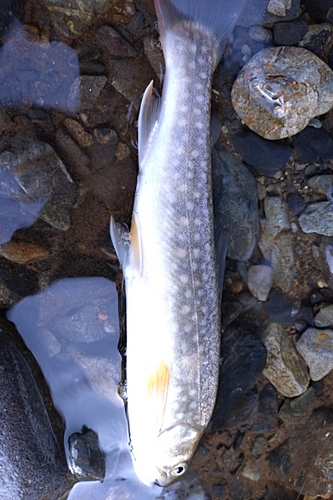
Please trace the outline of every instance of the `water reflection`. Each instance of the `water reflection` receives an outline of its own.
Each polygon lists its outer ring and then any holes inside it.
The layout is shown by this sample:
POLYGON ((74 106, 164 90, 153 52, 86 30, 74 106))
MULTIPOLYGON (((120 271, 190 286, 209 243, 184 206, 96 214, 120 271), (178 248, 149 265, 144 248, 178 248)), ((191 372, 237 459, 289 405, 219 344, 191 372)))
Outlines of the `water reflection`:
POLYGON ((0 51, 0 105, 11 108, 21 106, 32 106, 57 109, 61 111, 68 111, 73 113, 78 109, 79 101, 79 96, 76 91, 74 96, 72 84, 79 75, 79 65, 76 51, 62 42, 37 41, 38 31, 26 30, 16 19, 10 26, 4 45, 0 51))
MULTIPOLYGON (((92 481, 76 484, 69 497, 70 500, 116 500, 164 499, 173 500, 184 498, 185 492, 192 488, 196 499, 205 498, 193 475, 188 475, 186 481, 165 490, 154 486, 150 488, 140 483, 134 474, 128 443, 127 424, 123 403, 118 394, 118 387, 121 380, 121 359, 118 349, 119 332, 117 291, 114 283, 102 277, 65 279, 58 281, 42 292, 33 296, 26 297, 8 312, 8 318, 13 321, 28 347, 33 353, 41 368, 50 387, 54 403, 66 422, 64 441, 68 465, 72 470, 76 468, 75 459, 69 452, 68 440, 71 434, 81 432, 84 425, 98 433, 99 445, 106 457, 105 482, 92 481)), ((87 470, 86 477, 92 474, 87 470)))

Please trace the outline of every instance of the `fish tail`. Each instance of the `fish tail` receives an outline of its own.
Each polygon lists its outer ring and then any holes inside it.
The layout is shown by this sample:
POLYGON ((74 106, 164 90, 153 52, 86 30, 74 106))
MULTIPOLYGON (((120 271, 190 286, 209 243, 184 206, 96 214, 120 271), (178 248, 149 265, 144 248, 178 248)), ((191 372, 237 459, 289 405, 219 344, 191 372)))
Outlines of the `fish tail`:
POLYGON ((173 30, 174 26, 183 21, 192 21, 198 25, 207 29, 215 36, 218 41, 216 50, 215 67, 221 58, 227 39, 244 7, 248 0, 155 0, 155 8, 157 13, 159 24, 161 40, 164 53, 168 50, 165 42, 166 34, 173 30))

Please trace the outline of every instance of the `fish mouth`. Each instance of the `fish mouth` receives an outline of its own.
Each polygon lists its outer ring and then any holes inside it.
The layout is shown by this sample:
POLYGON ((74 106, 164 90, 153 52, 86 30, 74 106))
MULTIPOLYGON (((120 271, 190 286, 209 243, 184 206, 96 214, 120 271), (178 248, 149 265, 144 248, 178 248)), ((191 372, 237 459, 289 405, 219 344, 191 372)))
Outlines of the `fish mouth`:
POLYGON ((157 469, 157 476, 154 482, 154 484, 158 486, 163 487, 167 486, 171 481, 170 475, 165 471, 158 468, 157 469))

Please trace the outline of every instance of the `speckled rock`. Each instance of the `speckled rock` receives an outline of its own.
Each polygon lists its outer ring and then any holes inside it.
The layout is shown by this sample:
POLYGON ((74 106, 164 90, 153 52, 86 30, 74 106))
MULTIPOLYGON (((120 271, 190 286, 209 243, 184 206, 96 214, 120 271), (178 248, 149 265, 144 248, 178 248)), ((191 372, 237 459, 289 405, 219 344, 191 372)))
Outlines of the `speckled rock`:
POLYGON ((328 329, 322 330, 318 330, 314 328, 308 328, 297 341, 296 348, 305 360, 309 368, 311 379, 315 381, 321 380, 324 377, 333 369, 333 330, 328 329))
POLYGON ((294 397, 300 395, 307 389, 309 382, 309 376, 305 362, 302 359, 298 354, 293 343, 287 334, 279 324, 275 323, 271 323, 265 332, 263 339, 267 352, 267 358, 266 365, 263 372, 266 377, 276 388, 283 395, 289 397, 294 397))
POLYGON ((279 417, 284 423, 296 425, 303 421, 308 419, 311 415, 314 409, 315 399, 315 391, 313 387, 309 387, 304 393, 297 397, 292 399, 286 399, 278 414, 279 417))
POLYGON ((283 291, 288 292, 296 275, 295 260, 293 245, 293 238, 291 233, 281 233, 274 239, 274 243, 272 247, 271 260, 271 264, 273 271, 273 282, 280 287, 283 291))
POLYGON ((246 166, 229 153, 223 150, 218 151, 214 149, 212 158, 213 164, 213 182, 214 216, 215 230, 216 234, 221 234, 221 230, 229 233, 228 253, 228 257, 237 260, 248 260, 251 256, 257 242, 259 229, 257 206, 257 187, 253 176, 246 166))
POLYGON ((311 52, 298 47, 273 47, 264 49, 258 53, 244 66, 234 83, 232 90, 232 103, 237 113, 250 129, 265 138, 273 140, 289 137, 296 134, 306 127, 311 119, 328 111, 333 105, 333 72, 327 65, 311 52))
POLYGON ((314 318, 314 325, 320 328, 324 327, 333 326, 333 304, 332 304, 321 307, 319 311, 314 318))
POLYGON ((316 233, 327 236, 333 236, 333 202, 329 201, 325 202, 318 202, 314 204, 309 205, 299 218, 299 223, 303 232, 306 233, 316 233))
POLYGON ((296 19, 298 20, 287 22, 280 22, 274 24, 274 31, 273 29, 275 43, 282 46, 289 45, 296 45, 302 39, 306 32, 308 27, 308 23, 302 19, 296 19))

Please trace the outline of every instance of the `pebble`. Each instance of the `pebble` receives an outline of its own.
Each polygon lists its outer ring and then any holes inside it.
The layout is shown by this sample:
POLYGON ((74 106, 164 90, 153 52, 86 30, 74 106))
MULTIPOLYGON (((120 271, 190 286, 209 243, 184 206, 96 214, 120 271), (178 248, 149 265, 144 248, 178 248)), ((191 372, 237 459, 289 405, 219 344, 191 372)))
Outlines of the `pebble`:
POLYGON ((326 201, 324 202, 319 202, 309 205, 299 218, 299 223, 301 228, 304 233, 315 233, 327 236, 333 236, 333 201, 326 201))
POLYGON ((94 430, 84 427, 81 432, 74 433, 70 435, 68 440, 69 450, 70 469, 75 476, 79 479, 92 480, 94 479, 102 481, 105 475, 105 455, 99 446, 99 442, 97 433, 94 430))
POLYGON ((270 31, 262 26, 258 25, 254 25, 256 26, 251 26, 248 31, 248 34, 250 38, 256 41, 269 44, 272 40, 272 36, 270 31))
POLYGON ((257 187, 253 176, 247 167, 228 152, 223 150, 217 150, 214 148, 212 153, 213 175, 214 224, 216 234, 221 234, 221 232, 227 232, 229 236, 228 250, 227 254, 229 258, 246 261, 250 258, 257 243, 259 229, 257 203, 257 187))
POLYGON ((328 329, 322 330, 318 330, 314 328, 308 328, 297 341, 296 348, 305 360, 309 368, 311 379, 315 381, 321 380, 323 378, 333 369, 333 330, 328 329))
POLYGON ((284 20, 290 20, 298 18, 300 13, 300 0, 286 0, 287 3, 280 3, 280 1, 271 4, 270 10, 266 7, 268 6, 268 0, 251 0, 251 2, 247 2, 243 12, 237 22, 238 25, 248 27, 259 23, 266 27, 271 27, 274 22, 281 20, 280 12, 286 12, 283 16, 284 20), (286 7, 290 2, 291 7, 286 11, 286 7), (279 12, 279 14, 272 13, 271 10, 279 12))
POLYGON ((274 24, 273 32, 276 45, 286 46, 293 45, 297 45, 303 38, 308 28, 308 23, 302 19, 298 19, 293 21, 287 22, 279 22, 274 24))
POLYGON ((306 204, 304 200, 300 195, 295 193, 291 193, 287 198, 288 206, 291 214, 295 216, 300 214, 305 208, 306 204))
POLYGON ((91 134, 85 131, 85 130, 79 122, 71 118, 65 118, 64 123, 65 126, 69 132, 72 136, 82 148, 86 148, 92 145, 93 143, 93 138, 91 134))
POLYGON ((247 282, 250 291, 254 297, 261 301, 266 301, 269 293, 272 286, 273 280, 273 270, 270 266, 264 265, 253 265, 248 269, 247 282))
POLYGON ((293 136, 305 128, 311 119, 327 112, 333 107, 333 72, 324 62, 311 52, 302 47, 267 47, 254 56, 241 70, 232 87, 232 103, 235 110, 243 122, 251 129, 259 135, 267 139, 274 140, 293 136))
POLYGON ((275 15, 283 17, 286 16, 286 15, 292 4, 292 0, 269 0, 267 7, 268 12, 275 15))
POLYGON ((245 129, 231 137, 232 143, 236 150, 242 157, 243 161, 255 168, 258 173, 269 176, 274 176, 278 170, 283 169, 290 158, 293 151, 291 147, 284 141, 276 142, 272 142, 264 139, 248 129, 245 129))
MULTIPOLYGON (((314 411, 310 418, 306 422, 297 424, 297 433, 288 438, 281 444, 269 453, 269 466, 274 473, 278 481, 283 483, 288 489, 292 488, 305 498, 331 498, 333 488, 332 484, 333 428, 333 411, 327 408, 321 408, 314 411)), ((285 498, 284 495, 272 498, 285 498)))
POLYGON ((263 373, 266 377, 280 393, 287 397, 294 397, 300 395, 307 389, 309 382, 309 376, 305 362, 302 359, 298 354, 293 343, 288 335, 280 325, 276 323, 271 323, 268 327, 264 334, 263 341, 267 350, 267 360, 263 373))
POLYGON ((25 264, 35 260, 43 259, 49 256, 49 250, 42 246, 37 244, 28 242, 20 241, 16 241, 12 240, 5 244, 0 246, 0 255, 13 262, 20 264, 25 264))

